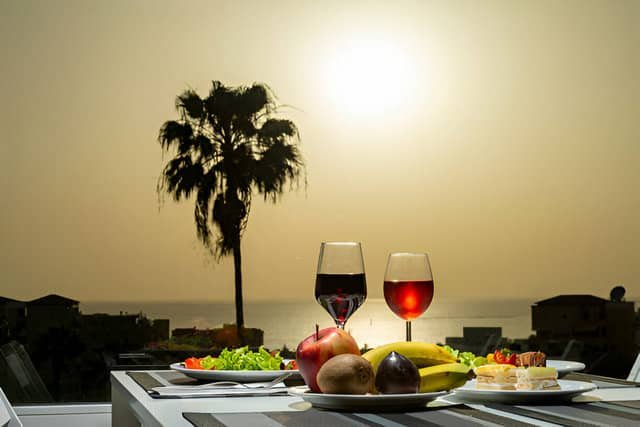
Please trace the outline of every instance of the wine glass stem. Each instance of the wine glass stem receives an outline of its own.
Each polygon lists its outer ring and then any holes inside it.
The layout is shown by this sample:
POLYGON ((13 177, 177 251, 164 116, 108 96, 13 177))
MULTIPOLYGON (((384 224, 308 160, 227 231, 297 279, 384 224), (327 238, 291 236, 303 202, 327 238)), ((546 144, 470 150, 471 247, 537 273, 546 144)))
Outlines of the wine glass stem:
POLYGON ((406 341, 409 342, 412 340, 411 335, 411 323, 410 321, 406 321, 406 341))
POLYGON ((340 329, 341 329, 345 330, 344 329, 345 322, 341 322, 336 320, 335 323, 336 323, 336 327, 340 329))

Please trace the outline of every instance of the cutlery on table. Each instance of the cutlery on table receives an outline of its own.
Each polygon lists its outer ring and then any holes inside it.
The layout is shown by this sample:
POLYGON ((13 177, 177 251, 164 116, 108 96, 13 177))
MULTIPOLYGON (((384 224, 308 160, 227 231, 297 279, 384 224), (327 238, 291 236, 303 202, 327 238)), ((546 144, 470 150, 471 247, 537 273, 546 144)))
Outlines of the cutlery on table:
POLYGON ((241 390, 245 389, 249 390, 256 389, 263 390, 270 389, 278 385, 291 376, 294 372, 288 372, 279 376, 267 383, 262 382, 256 383, 241 383, 233 381, 222 381, 198 385, 176 385, 156 387, 152 388, 153 391, 166 393, 174 391, 178 392, 191 391, 195 392, 210 389, 230 389, 241 390))

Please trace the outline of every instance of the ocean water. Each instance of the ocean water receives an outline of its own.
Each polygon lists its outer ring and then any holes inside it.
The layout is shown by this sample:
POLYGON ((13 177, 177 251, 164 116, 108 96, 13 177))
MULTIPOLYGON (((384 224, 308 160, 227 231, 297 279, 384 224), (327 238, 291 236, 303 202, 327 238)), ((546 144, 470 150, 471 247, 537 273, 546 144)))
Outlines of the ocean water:
MULTIPOLYGON (((412 322, 413 340, 444 343, 446 336, 462 336, 463 326, 502 327, 503 336, 511 338, 525 338, 532 334, 530 308, 534 300, 516 300, 473 301, 467 300, 435 300, 422 317, 412 322)), ((314 300, 283 302, 245 302, 245 326, 264 329, 264 344, 269 348, 280 348, 285 345, 294 350, 300 340, 314 332, 316 322, 322 327, 333 326, 333 320, 314 300)), ((150 318, 170 318, 170 328, 196 327, 202 329, 218 327, 225 323, 235 323, 234 303, 203 302, 88 302, 80 305, 81 311, 86 314, 97 313, 117 314, 121 312, 132 314, 141 312, 150 318)), ((372 347, 389 342, 403 340, 405 331, 404 321, 396 317, 388 308, 383 299, 368 299, 362 307, 347 321, 346 328, 354 337, 361 347, 365 345, 372 347)))

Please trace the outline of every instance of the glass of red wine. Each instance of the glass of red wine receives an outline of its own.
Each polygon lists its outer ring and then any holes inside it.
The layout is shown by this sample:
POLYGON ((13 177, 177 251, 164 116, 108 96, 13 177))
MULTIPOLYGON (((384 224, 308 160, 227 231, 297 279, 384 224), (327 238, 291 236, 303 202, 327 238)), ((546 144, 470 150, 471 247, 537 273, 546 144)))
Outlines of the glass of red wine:
POLYGON ((398 316, 406 321, 406 340, 411 342, 411 321, 421 316, 431 303, 433 296, 434 288, 432 272, 427 254, 423 253, 391 253, 388 258, 384 280, 384 297, 389 308, 398 316))
POLYGON ((315 296, 317 301, 333 318, 337 327, 343 329, 348 318, 364 303, 367 294, 362 249, 359 242, 322 242, 320 249, 315 288, 315 296))

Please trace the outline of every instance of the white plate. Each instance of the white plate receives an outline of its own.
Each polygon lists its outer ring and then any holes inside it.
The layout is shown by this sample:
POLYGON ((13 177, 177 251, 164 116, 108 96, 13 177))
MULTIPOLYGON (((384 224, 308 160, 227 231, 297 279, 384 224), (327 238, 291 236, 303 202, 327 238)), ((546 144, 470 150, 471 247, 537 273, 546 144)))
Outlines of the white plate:
POLYGON ((423 407, 429 402, 448 393, 447 392, 419 393, 408 394, 364 395, 331 394, 315 393, 311 393, 306 385, 298 387, 290 387, 288 391, 290 395, 300 397, 315 407, 334 410, 375 412, 413 409, 423 407))
POLYGON ((273 380, 279 376, 289 372, 293 373, 290 378, 301 378, 298 370, 266 370, 262 371, 254 370, 217 370, 189 369, 185 368, 184 363, 171 363, 170 368, 190 377, 203 380, 218 381, 253 382, 260 382, 273 380))
POLYGON ((470 380, 463 386, 454 390, 454 396, 477 401, 507 403, 529 403, 541 401, 558 400, 568 399, 583 393, 595 390, 597 387, 593 384, 585 382, 566 380, 558 380, 560 390, 494 390, 476 389, 476 380, 470 380))
POLYGON ((557 371, 559 376, 561 377, 571 372, 581 371, 585 369, 585 364, 580 362, 569 361, 557 360, 546 360, 546 366, 555 368, 557 371))

